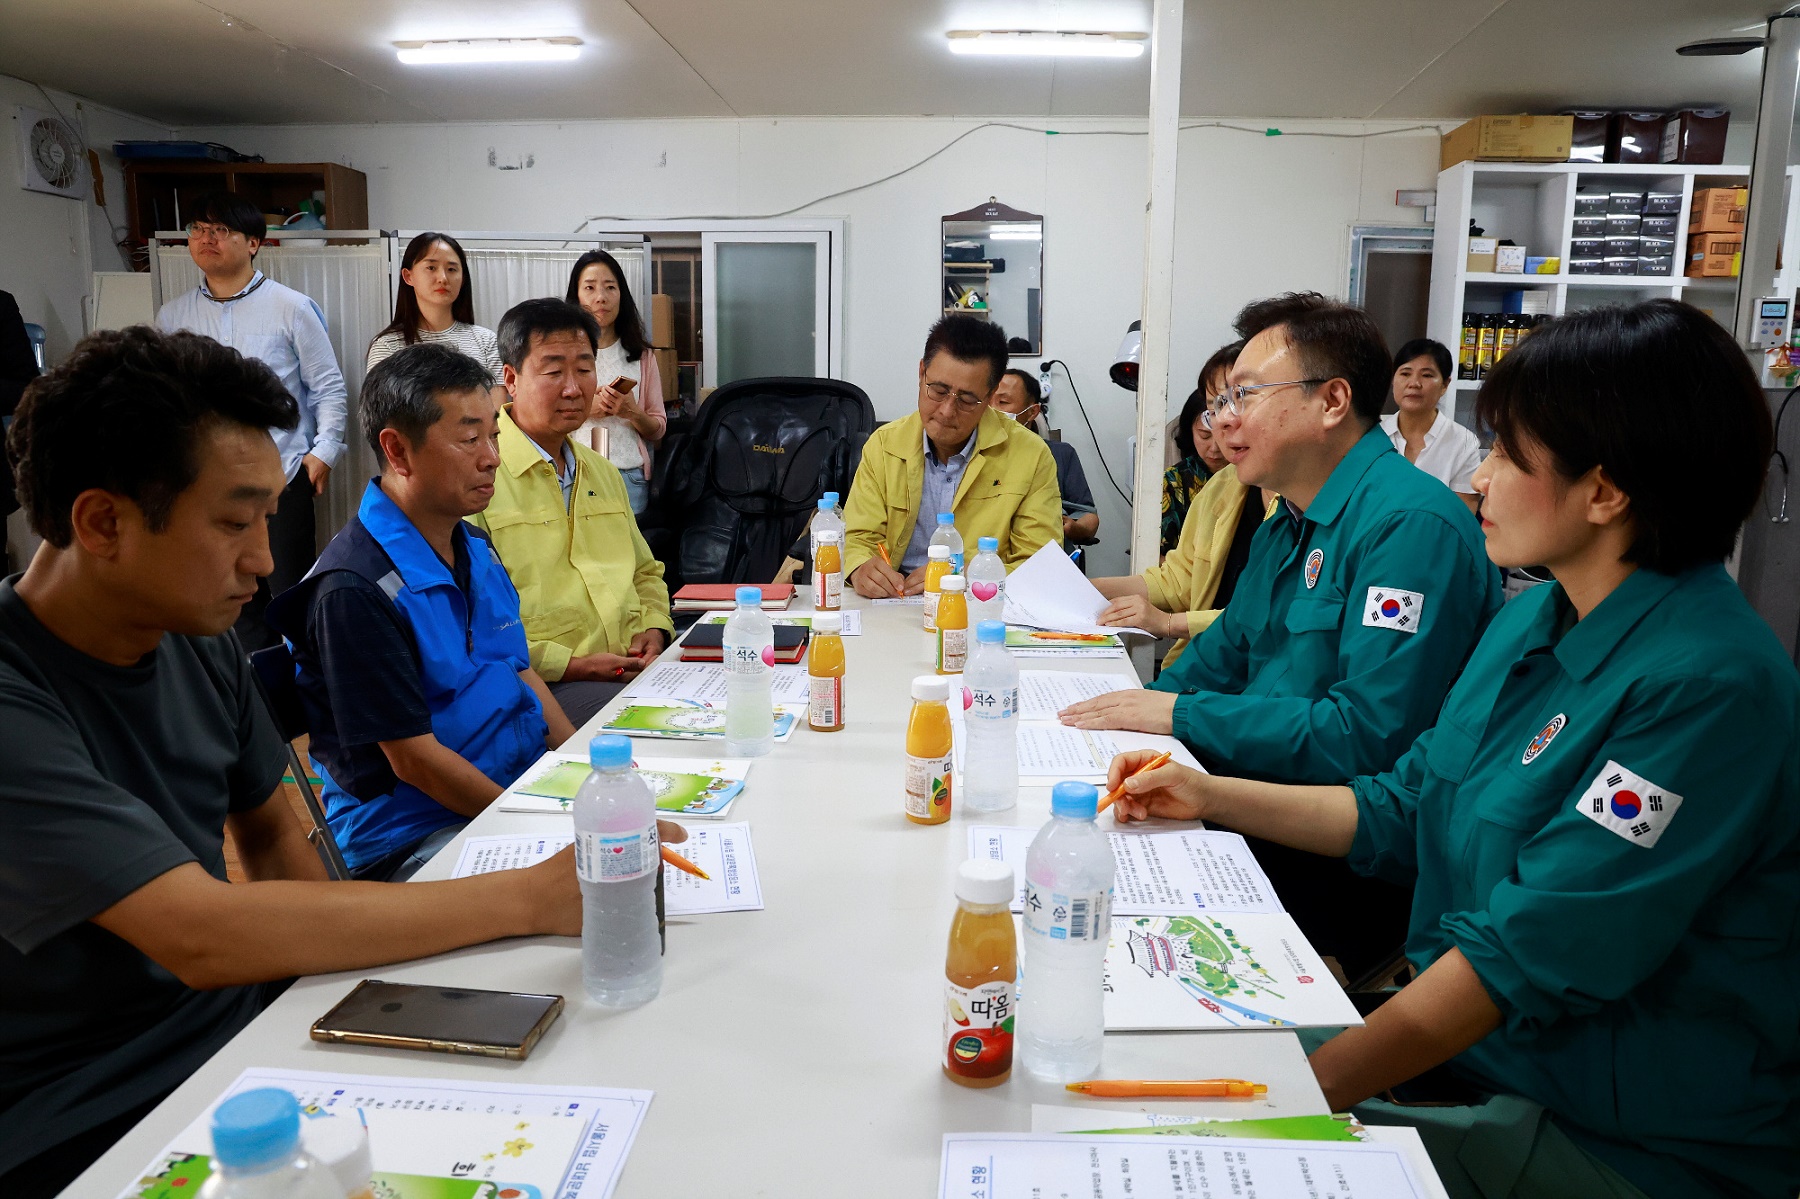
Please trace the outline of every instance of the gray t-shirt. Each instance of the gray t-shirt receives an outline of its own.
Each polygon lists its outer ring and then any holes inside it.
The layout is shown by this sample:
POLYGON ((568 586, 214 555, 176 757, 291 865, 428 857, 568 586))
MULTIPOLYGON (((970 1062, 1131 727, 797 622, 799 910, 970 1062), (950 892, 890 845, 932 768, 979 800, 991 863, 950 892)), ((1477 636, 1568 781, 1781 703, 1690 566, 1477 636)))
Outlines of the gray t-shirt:
POLYGON ((0 1174, 56 1143, 141 1105, 182 1081, 260 1011, 268 992, 262 985, 195 992, 125 941, 89 922, 92 917, 170 869, 194 861, 223 881, 223 828, 227 813, 255 808, 271 795, 284 772, 283 746, 234 637, 165 636, 154 653, 129 668, 102 663, 61 642, 34 617, 8 578, 0 585, 0 821, 0 1174))

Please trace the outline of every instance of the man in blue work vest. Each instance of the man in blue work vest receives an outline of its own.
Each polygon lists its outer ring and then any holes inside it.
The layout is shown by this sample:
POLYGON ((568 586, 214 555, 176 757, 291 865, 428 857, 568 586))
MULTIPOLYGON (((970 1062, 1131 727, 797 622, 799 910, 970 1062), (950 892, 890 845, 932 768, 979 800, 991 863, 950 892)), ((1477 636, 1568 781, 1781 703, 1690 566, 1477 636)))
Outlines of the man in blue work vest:
MULTIPOLYGON (((1222 393, 1208 404, 1210 427, 1244 483, 1280 492, 1284 503, 1256 533, 1244 572, 1225 612, 1149 690, 1119 692, 1069 707, 1061 718, 1075 727, 1175 733, 1218 773, 1292 783, 1328 783, 1390 767, 1428 727, 1502 598, 1498 572, 1488 560, 1478 522, 1450 490, 1396 453, 1377 425, 1388 390, 1390 363, 1383 336, 1366 313, 1311 292, 1251 303, 1238 317, 1237 332, 1247 340, 1222 393)), ((1258 840, 1255 851, 1285 903, 1321 953, 1336 957, 1352 979, 1397 951, 1404 939, 1411 892, 1357 875, 1334 860, 1258 840)))
POLYGON ((292 642, 312 727, 311 754, 322 767, 327 814, 346 861, 355 877, 398 881, 409 877, 544 752, 573 736, 574 729, 529 660, 517 593, 483 532, 463 520, 491 500, 499 460, 489 378, 483 365, 442 345, 422 344, 405 348, 370 371, 360 397, 361 426, 383 464, 382 475, 369 483, 356 517, 334 537, 307 578, 270 605, 270 623, 292 642))

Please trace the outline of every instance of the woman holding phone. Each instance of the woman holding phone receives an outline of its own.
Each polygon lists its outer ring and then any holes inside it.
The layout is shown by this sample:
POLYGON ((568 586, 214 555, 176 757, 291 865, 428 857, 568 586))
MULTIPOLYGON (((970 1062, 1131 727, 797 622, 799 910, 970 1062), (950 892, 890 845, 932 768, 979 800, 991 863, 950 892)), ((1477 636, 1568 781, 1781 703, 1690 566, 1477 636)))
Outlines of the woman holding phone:
POLYGON ((506 400, 500 381, 501 366, 495 332, 474 323, 471 281, 463 247, 449 234, 427 231, 415 236, 408 244, 402 258, 401 277, 392 322, 373 338, 366 356, 365 371, 407 346, 423 342, 440 342, 484 364, 494 379, 492 394, 497 406, 506 400))
POLYGON ((633 512, 641 515, 647 503, 654 443, 662 437, 668 425, 659 374, 637 306, 615 258, 603 250, 584 252, 572 269, 566 300, 587 310, 598 321, 601 333, 596 358, 597 391, 589 419, 576 434, 609 459, 624 479, 633 512))

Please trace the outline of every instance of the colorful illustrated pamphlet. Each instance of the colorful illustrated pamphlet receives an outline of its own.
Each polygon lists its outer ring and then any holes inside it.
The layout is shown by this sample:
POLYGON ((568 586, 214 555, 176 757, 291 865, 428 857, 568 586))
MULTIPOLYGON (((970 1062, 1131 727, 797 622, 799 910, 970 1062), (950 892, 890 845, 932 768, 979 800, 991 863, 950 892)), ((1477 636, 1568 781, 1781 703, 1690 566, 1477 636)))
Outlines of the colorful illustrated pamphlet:
MULTIPOLYGON (((750 765, 750 759, 694 759, 634 757, 633 767, 651 788, 658 810, 686 817, 723 818, 742 791, 750 765)), ((573 799, 591 770, 586 756, 563 753, 547 759, 500 797, 499 810, 556 814, 569 812, 573 799)))
MULTIPOLYGON (((712 707, 697 701, 654 700, 628 704, 615 713, 600 730, 636 737, 680 739, 724 739, 726 712, 724 707, 712 707)), ((778 705, 774 717, 774 740, 783 742, 790 738, 799 719, 794 710, 778 705)))

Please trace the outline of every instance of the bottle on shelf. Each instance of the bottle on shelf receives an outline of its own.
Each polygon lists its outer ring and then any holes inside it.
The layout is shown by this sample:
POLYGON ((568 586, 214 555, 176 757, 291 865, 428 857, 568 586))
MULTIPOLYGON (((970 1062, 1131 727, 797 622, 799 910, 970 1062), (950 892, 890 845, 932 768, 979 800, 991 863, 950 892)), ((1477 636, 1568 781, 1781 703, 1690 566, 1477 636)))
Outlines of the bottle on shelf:
POLYGON ((971 560, 966 574, 971 628, 985 620, 1003 620, 1006 577, 1006 568, 998 553, 998 539, 994 537, 980 537, 977 543, 978 552, 971 560))
POLYGON ((1013 1055, 1015 987, 1018 975, 1016 935, 1010 907, 1015 891, 1013 870, 1006 863, 972 857, 961 862, 955 886, 958 905, 950 929, 945 967, 946 990, 943 1032, 943 1071, 952 1081, 968 1087, 983 1088, 1003 1084, 1010 1076, 1013 1055))
POLYGON ((723 633, 723 663, 728 675, 728 688, 724 753, 731 757, 757 757, 767 755, 773 747, 773 624, 761 607, 761 589, 748 586, 735 590, 736 607, 728 619, 723 633))
POLYGON ((946 575, 941 581, 938 608, 936 616, 937 633, 936 672, 941 675, 960 674, 964 668, 968 649, 968 613, 965 590, 965 579, 959 575, 946 575))
POLYGON ((1110 937, 1110 912, 1116 865, 1109 838, 1096 824, 1098 793, 1092 784, 1063 780, 1052 789, 1052 816, 1034 838, 1027 855, 1024 909, 1024 978, 1018 1014, 1018 1047, 1025 1069, 1042 1080, 1065 1083, 1091 1077, 1100 1066, 1104 1029, 1103 995, 1105 954, 1110 937))
POLYGON ((937 517, 938 522, 929 544, 932 546, 943 545, 949 548, 952 573, 962 574, 964 565, 964 544, 960 533, 955 527, 953 514, 949 512, 940 512, 937 517))
POLYGON ((918 824, 939 824, 948 820, 951 813, 953 777, 953 739, 951 717, 948 709, 949 683, 943 676, 927 675, 914 678, 911 689, 913 703, 906 728, 905 811, 907 819, 918 824))
POLYGON ((602 1006, 621 1009, 639 1006, 656 997, 662 980, 662 961, 656 913, 655 884, 662 867, 654 797, 647 784, 632 767, 631 745, 624 736, 601 734, 590 741, 590 772, 572 801, 577 873, 583 896, 582 953, 583 985, 589 997, 602 1006))
POLYGON ((236 1094, 219 1105, 212 1115, 213 1171, 197 1191, 198 1199, 343 1199, 345 1192, 332 1172, 302 1148, 300 1107, 293 1094, 278 1088, 259 1088, 236 1094))
POLYGON ((1457 377, 1461 380, 1475 380, 1479 341, 1479 325, 1477 313, 1465 312, 1462 318, 1457 377))
POLYGON ((1496 336, 1496 343, 1494 353, 1494 364, 1498 365, 1501 360, 1516 347, 1521 323, 1525 319, 1521 315, 1507 314, 1501 317, 1496 336))
POLYGON ((1478 340, 1476 366, 1476 379, 1483 379, 1492 369, 1498 334, 1499 316, 1492 313, 1478 314, 1478 340))
POLYGON ((843 687, 845 663, 841 612, 815 613, 812 620, 808 664, 809 686, 808 723, 812 730, 822 732, 840 731, 844 728, 843 687))
POLYGON ((941 581, 944 577, 955 573, 951 563, 951 552, 948 546, 933 543, 929 548, 925 575, 923 581, 923 630, 928 633, 935 633, 941 581))
POLYGON ((1004 646, 1005 625, 994 619, 978 624, 976 643, 964 669, 964 684, 971 701, 965 717, 965 754, 961 788, 964 802, 970 812, 992 813, 1011 809, 1017 803, 1018 781, 1017 743, 1018 737, 1019 670, 1011 652, 1004 646))
POLYGON ((825 530, 818 533, 814 554, 814 606, 816 611, 835 611, 841 609, 843 580, 842 563, 842 535, 834 530, 825 530))

